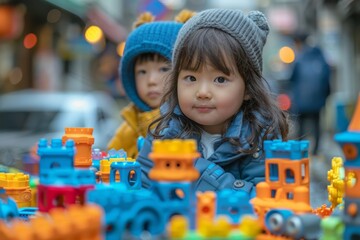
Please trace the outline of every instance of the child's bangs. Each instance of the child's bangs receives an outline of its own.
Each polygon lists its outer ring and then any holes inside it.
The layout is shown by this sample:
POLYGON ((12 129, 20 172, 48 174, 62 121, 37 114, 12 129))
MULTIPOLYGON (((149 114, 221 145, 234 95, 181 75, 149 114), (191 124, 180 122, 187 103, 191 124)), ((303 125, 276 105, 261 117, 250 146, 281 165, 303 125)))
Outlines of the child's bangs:
POLYGON ((157 53, 152 53, 148 52, 150 53, 146 53, 140 54, 140 55, 136 57, 135 62, 139 63, 139 64, 147 62, 168 62, 168 60, 164 57, 161 55, 157 53))
POLYGON ((196 71, 202 68, 204 64, 209 64, 214 68, 228 75, 234 72, 234 68, 236 68, 235 56, 234 51, 232 47, 234 47, 233 39, 225 33, 219 30, 210 28, 200 29, 190 36, 187 41, 182 48, 179 53, 179 61, 177 66, 179 70, 183 69, 185 70, 196 71))

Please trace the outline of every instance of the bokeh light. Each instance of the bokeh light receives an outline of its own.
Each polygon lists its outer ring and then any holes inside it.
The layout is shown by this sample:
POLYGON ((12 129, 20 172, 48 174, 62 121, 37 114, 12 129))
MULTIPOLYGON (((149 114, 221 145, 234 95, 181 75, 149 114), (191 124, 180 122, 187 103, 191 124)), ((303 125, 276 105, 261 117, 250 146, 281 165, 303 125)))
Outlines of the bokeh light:
POLYGON ((279 51, 279 57, 281 61, 288 64, 293 62, 295 59, 295 53, 293 49, 287 46, 282 47, 279 51))
POLYGON ((125 42, 122 42, 118 44, 117 48, 117 52, 120 57, 124 56, 123 55, 124 50, 125 46, 125 42))
POLYGON ((280 109, 286 111, 290 109, 291 105, 291 101, 290 97, 286 94, 279 94, 277 97, 277 99, 278 105, 280 109))
POLYGON ((30 49, 34 47, 36 44, 38 40, 36 35, 34 33, 30 33, 28 34, 24 37, 23 44, 26 49, 30 49))
POLYGON ((93 44, 97 43, 102 39, 103 35, 103 31, 97 26, 91 25, 93 26, 88 27, 85 32, 85 38, 89 43, 93 44))

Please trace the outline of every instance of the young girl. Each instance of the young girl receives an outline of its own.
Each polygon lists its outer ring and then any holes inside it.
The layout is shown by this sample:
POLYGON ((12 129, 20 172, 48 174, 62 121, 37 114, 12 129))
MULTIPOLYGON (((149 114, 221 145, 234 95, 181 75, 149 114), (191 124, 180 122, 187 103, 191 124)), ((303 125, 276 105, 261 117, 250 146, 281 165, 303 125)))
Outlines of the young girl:
POLYGON ((279 138, 287 140, 288 126, 286 114, 280 110, 270 94, 268 85, 262 77, 262 52, 269 30, 268 24, 264 15, 256 10, 246 15, 239 10, 211 9, 199 13, 193 17, 184 25, 180 31, 175 44, 173 56, 173 63, 168 90, 164 97, 165 104, 161 106, 162 116, 156 121, 152 123, 158 125, 147 137, 137 159, 142 165, 142 179, 144 187, 151 187, 151 181, 148 177, 148 173, 153 164, 147 157, 151 149, 152 139, 192 138, 197 140, 198 151, 203 155, 195 161, 195 167, 200 171, 200 176, 196 183, 197 190, 202 191, 210 190, 215 191, 227 188, 247 191, 254 197, 255 184, 264 180, 265 170, 263 147, 263 140, 279 138))
POLYGON ((184 22, 192 16, 194 12, 188 10, 184 10, 179 13, 174 21, 158 21, 154 22, 154 17, 149 13, 141 14, 134 24, 135 30, 128 36, 120 66, 120 73, 123 85, 127 95, 131 102, 121 111, 121 115, 124 120, 115 133, 113 137, 108 144, 108 149, 122 149, 126 151, 128 157, 134 158, 138 155, 137 141, 140 136, 145 136, 149 125, 152 121, 160 116, 159 109, 162 97, 164 93, 165 79, 170 69, 170 63, 173 47, 178 33, 184 22))

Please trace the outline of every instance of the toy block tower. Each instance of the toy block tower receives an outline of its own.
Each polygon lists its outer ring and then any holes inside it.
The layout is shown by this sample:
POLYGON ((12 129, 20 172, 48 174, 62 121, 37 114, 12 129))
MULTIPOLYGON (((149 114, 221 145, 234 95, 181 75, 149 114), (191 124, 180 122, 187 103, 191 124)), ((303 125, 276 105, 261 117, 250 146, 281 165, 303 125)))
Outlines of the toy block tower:
POLYGON ((149 158, 153 160, 154 165, 149 174, 150 179, 154 180, 153 188, 153 192, 158 195, 163 205, 164 213, 166 214, 165 218, 168 222, 171 216, 179 214, 186 216, 190 219, 190 227, 194 229, 195 225, 196 197, 195 192, 194 182, 199 177, 199 173, 194 166, 194 162, 200 155, 197 151, 197 145, 195 140, 187 140, 173 139, 171 140, 157 140, 153 141, 153 146, 152 151, 149 155, 149 158))
POLYGON ((352 181, 348 181, 345 185, 345 196, 344 200, 345 204, 343 216, 343 220, 345 224, 345 229, 343 239, 360 239, 360 177, 360 157, 359 153, 360 149, 360 96, 359 94, 357 105, 352 119, 350 123, 346 132, 340 133, 335 135, 335 140, 339 143, 342 148, 345 158, 344 166, 345 170, 345 176, 346 180, 350 178, 355 177, 352 181))
POLYGON ((32 206, 31 205, 31 199, 32 201, 31 191, 29 183, 29 175, 22 173, 0 173, 0 187, 4 188, 7 195, 15 200, 19 208, 32 206))
POLYGON ((94 142, 94 137, 92 136, 93 130, 93 128, 65 128, 65 134, 62 138, 63 143, 64 143, 69 139, 73 139, 75 143, 76 151, 75 157, 74 166, 80 168, 89 168, 92 164, 92 152, 91 148, 94 142))
POLYGON ((269 209, 276 208, 286 208, 298 213, 305 212, 311 212, 309 188, 309 183, 310 181, 308 151, 309 143, 308 141, 296 141, 292 140, 287 142, 283 142, 279 140, 264 141, 264 147, 266 159, 265 164, 266 164, 265 181, 257 184, 256 189, 257 196, 251 200, 255 211, 258 215, 261 222, 265 227, 264 220, 265 214, 269 209))
POLYGON ((155 166, 150 170, 149 175, 150 178, 155 181, 168 181, 172 182, 187 181, 192 181, 196 180, 199 176, 198 171, 194 167, 193 161, 201 155, 197 151, 196 141, 192 140, 153 140, 153 146, 152 153, 149 154, 149 158, 153 160, 155 166))
POLYGON ((69 169, 73 169, 73 160, 75 152, 74 141, 70 140, 66 141, 65 145, 63 147, 61 139, 55 139, 57 138, 51 140, 51 144, 49 146, 46 139, 40 139, 38 145, 38 154, 40 158, 40 166, 39 173, 40 179, 42 174, 47 174, 47 172, 54 168, 69 169))

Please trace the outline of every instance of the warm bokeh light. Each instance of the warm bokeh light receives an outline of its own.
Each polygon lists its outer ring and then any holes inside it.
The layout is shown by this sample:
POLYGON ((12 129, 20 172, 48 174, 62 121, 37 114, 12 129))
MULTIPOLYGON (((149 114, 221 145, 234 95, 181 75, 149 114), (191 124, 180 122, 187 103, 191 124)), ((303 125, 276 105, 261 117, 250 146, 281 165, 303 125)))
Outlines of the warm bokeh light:
POLYGON ((291 105, 291 101, 290 97, 286 94, 279 94, 277 97, 277 101, 280 109, 286 111, 290 109, 291 105))
POLYGON ((103 31, 97 26, 91 25, 93 26, 88 27, 85 32, 85 38, 89 43, 93 44, 97 43, 102 39, 103 35, 103 31))
POLYGON ((125 46, 125 42, 122 42, 118 44, 117 48, 117 52, 120 57, 124 56, 123 55, 124 50, 125 46))
POLYGON ((289 47, 286 46, 282 47, 279 51, 279 57, 281 61, 288 64, 293 62, 295 59, 295 54, 293 49, 289 47))
POLYGON ((26 49, 30 49, 33 48, 36 44, 38 40, 36 35, 32 33, 27 34, 24 38, 23 43, 23 44, 26 49))

